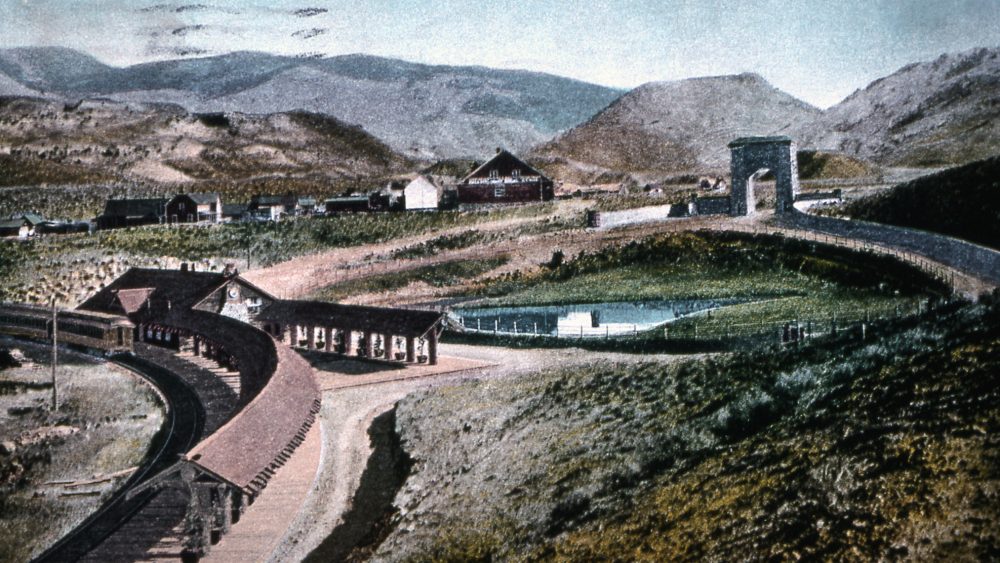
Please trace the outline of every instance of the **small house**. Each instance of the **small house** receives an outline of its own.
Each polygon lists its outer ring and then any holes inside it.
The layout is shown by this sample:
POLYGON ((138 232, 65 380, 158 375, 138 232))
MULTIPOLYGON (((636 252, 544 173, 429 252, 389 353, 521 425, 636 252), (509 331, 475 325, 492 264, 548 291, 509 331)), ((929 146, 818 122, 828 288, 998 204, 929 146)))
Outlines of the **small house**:
POLYGON ((0 237, 11 237, 26 238, 34 234, 34 229, 27 220, 26 221, 23 217, 19 218, 0 221, 0 237))
POLYGON ((408 183, 403 190, 402 196, 403 208, 408 211, 413 210, 437 210, 438 208, 442 190, 432 179, 424 175, 420 175, 408 183))
POLYGON ((44 226, 47 222, 41 215, 33 213, 12 214, 9 220, 0 221, 0 236, 26 238, 43 232, 44 226))
POLYGON ((311 196, 297 196, 296 206, 294 212, 301 215, 311 215, 317 212, 317 202, 315 198, 311 196))
POLYGON ((161 223, 165 221, 167 198, 143 198, 141 199, 110 199, 106 201, 104 212, 96 218, 97 228, 104 229, 119 228, 161 223))
POLYGON ((554 195, 553 182, 540 172, 506 150, 497 149, 496 155, 491 159, 468 174, 457 186, 458 203, 463 204, 511 203, 552 200, 554 195))
POLYGON ((203 222, 214 223, 222 222, 222 204, 220 195, 215 192, 210 193, 194 193, 177 195, 166 204, 166 215, 169 223, 199 223, 203 222))
POLYGON ((316 199, 310 196, 287 195, 257 195, 252 198, 248 208, 249 215, 259 220, 278 220, 283 217, 288 216, 310 214, 316 212, 316 199))

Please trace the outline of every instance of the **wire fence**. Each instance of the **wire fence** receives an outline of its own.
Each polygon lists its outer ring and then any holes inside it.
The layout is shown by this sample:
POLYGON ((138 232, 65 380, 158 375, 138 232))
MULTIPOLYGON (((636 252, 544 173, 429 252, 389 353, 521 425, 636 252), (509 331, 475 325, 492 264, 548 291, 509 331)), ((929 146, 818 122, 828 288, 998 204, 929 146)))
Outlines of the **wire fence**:
POLYGON ((794 343, 821 336, 852 332, 865 337, 877 328, 883 322, 917 315, 931 306, 931 300, 923 299, 877 307, 841 310, 829 316, 811 314, 793 315, 786 320, 733 321, 713 316, 707 311, 686 315, 653 327, 636 324, 618 324, 613 328, 609 326, 558 326, 539 329, 538 323, 511 323, 498 317, 494 319, 476 319, 475 326, 463 322, 461 317, 451 319, 462 332, 508 337, 553 337, 563 339, 592 339, 651 338, 669 340, 723 341, 755 340, 771 342, 794 343))

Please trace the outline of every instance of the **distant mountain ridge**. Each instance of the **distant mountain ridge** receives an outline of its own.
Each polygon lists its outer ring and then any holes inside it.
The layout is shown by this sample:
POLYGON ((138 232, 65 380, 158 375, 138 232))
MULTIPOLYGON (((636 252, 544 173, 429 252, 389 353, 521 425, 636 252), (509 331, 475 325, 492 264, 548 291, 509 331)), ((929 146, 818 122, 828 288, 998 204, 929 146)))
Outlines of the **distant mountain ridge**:
POLYGON ((173 103, 193 112, 220 112, 263 115, 298 110, 324 114, 361 127, 407 158, 430 160, 464 158, 483 159, 500 146, 529 156, 551 176, 575 183, 615 182, 628 177, 647 181, 692 174, 725 174, 728 170, 728 141, 743 135, 789 135, 801 150, 819 150, 878 165, 916 167, 961 164, 1000 153, 1000 48, 976 49, 906 66, 860 90, 824 112, 780 90, 755 73, 649 83, 627 92, 536 72, 425 65, 365 55, 312 58, 285 57, 253 52, 142 64, 124 68, 110 67, 82 53, 60 48, 0 49, 0 95, 54 97, 71 100, 100 97, 133 103, 173 103))
POLYGON ((820 110, 774 87, 756 73, 695 78, 676 81, 647 83, 629 92, 591 119, 535 150, 533 156, 580 182, 586 182, 592 177, 617 171, 650 176, 690 173, 725 172, 729 164, 728 142, 740 136, 790 134, 821 115, 820 110))
POLYGON ((756 74, 700 78, 645 84, 626 94, 591 119, 535 149, 532 155, 548 172, 578 183, 596 183, 619 180, 627 176, 642 181, 685 174, 727 173, 729 161, 727 142, 742 135, 788 135, 795 140, 800 150, 819 150, 879 165, 913 167, 958 165, 1000 153, 1000 48, 981 48, 909 65, 868 85, 824 112, 780 91, 756 74))
POLYGON ((294 58, 254 52, 237 52, 219 56, 146 63, 123 68, 107 66, 90 56, 68 49, 51 47, 0 49, 0 95, 25 95, 25 91, 68 99, 101 97, 124 101, 175 103, 195 112, 272 113, 297 110, 325 113, 348 123, 357 123, 398 151, 412 157, 435 158, 489 155, 497 145, 521 151, 581 122, 621 95, 623 91, 538 72, 470 67, 434 66, 364 55, 348 55, 324 58, 294 58))
POLYGON ((875 81, 824 112, 822 116, 799 132, 802 145, 827 150, 834 150, 887 165, 906 166, 934 166, 966 163, 1000 153, 1000 48, 980 48, 960 53, 942 55, 935 60, 910 64, 887 76, 875 81))

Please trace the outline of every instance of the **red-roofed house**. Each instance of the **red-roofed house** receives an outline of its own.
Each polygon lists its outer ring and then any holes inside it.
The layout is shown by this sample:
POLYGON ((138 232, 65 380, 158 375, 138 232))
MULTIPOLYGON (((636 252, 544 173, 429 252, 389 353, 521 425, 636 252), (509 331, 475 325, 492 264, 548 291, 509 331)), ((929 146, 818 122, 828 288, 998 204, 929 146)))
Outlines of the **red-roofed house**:
POLYGON ((507 151, 498 149, 497 155, 466 176, 457 186, 458 202, 462 204, 509 203, 540 201, 549 201, 554 197, 553 182, 537 170, 507 151))

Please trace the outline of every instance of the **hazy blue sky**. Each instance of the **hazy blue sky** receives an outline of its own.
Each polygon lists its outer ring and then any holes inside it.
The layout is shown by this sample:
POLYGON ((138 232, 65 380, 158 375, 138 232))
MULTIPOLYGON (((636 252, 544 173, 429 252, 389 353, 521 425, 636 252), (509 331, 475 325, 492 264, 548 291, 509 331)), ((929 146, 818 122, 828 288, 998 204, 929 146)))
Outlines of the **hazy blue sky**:
POLYGON ((289 55, 313 53, 332 55, 360 52, 434 64, 471 64, 542 71, 618 87, 633 87, 645 82, 748 71, 758 72, 778 87, 821 107, 829 106, 874 79, 894 71, 905 64, 975 47, 1000 45, 1000 0, 662 0, 523 1, 407 0, 263 1, 255 0, 0 0, 0 42, 1 46, 56 45, 80 49, 109 64, 123 65, 182 56, 202 56, 238 50, 256 50, 289 55))

